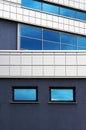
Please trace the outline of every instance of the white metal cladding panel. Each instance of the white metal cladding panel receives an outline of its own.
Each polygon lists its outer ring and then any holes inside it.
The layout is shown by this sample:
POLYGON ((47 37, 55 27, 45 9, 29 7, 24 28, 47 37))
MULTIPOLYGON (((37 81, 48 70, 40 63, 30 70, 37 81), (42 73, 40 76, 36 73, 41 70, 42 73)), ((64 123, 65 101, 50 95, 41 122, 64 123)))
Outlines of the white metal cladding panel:
POLYGON ((9 2, 7 2, 3 1, 5 2, 0 2, 0 18, 8 19, 11 20, 24 23, 27 24, 37 25, 38 26, 45 27, 58 30, 62 30, 64 31, 73 33, 78 34, 86 35, 86 22, 83 22, 76 20, 64 17, 52 15, 47 13, 39 12, 41 11, 36 11, 29 9, 22 8, 20 5, 16 5, 9 2))
POLYGON ((86 51, 51 51, 35 51, 37 52, 31 51, 0 51, 0 78, 8 77, 9 78, 15 77, 22 78, 50 78, 69 78, 67 77, 76 78, 86 78, 86 51))
POLYGON ((11 2, 17 4, 21 4, 21 0, 0 0, 1 1, 6 1, 11 2))
POLYGON ((60 4, 64 6, 64 5, 70 7, 77 9, 79 9, 85 11, 86 9, 86 0, 42 0, 45 1, 52 3, 56 4, 54 3, 59 4, 60 4))

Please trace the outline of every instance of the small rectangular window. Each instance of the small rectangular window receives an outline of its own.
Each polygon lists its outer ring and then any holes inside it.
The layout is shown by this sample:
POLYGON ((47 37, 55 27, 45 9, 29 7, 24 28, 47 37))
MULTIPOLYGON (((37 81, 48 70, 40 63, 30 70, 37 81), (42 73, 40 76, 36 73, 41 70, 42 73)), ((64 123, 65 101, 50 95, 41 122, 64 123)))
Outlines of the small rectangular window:
POLYGON ((68 87, 70 88, 66 87, 50 87, 50 102, 75 102, 75 87, 68 87))
POLYGON ((37 87, 13 87, 13 101, 16 102, 34 102, 38 101, 38 91, 37 87))

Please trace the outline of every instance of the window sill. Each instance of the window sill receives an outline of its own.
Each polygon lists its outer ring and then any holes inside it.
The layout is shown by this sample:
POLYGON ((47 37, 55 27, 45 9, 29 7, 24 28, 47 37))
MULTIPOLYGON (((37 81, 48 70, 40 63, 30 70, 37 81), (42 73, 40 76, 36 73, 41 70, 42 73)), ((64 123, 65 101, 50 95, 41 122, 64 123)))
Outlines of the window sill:
POLYGON ((74 105, 78 103, 76 102, 48 102, 48 104, 69 104, 74 105))
POLYGON ((9 104, 39 104, 39 102, 12 102, 9 104))

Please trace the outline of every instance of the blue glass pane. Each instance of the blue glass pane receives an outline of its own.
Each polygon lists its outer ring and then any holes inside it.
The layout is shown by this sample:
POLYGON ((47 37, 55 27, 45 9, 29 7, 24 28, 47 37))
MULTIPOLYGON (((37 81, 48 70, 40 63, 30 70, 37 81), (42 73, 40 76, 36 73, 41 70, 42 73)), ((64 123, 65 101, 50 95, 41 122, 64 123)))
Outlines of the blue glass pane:
POLYGON ((40 40, 31 39, 22 37, 20 39, 20 49, 23 50, 42 50, 42 41, 40 40))
POLYGON ((46 40, 51 41, 60 42, 60 34, 57 32, 52 31, 48 30, 43 30, 43 39, 46 40))
POLYGON ((75 18, 76 16, 76 11, 74 10, 61 7, 60 8, 60 15, 67 16, 68 17, 75 18))
POLYGON ((77 18, 81 20, 86 20, 86 13, 82 12, 77 12, 77 18))
POLYGON ((78 46, 82 47, 86 47, 86 38, 80 37, 78 37, 78 46))
POLYGON ((74 45, 76 46, 77 42, 77 37, 72 35, 66 34, 61 34, 61 43, 64 43, 74 45))
POLYGON ((67 44, 61 44, 61 50, 77 50, 77 47, 75 46, 65 45, 67 44))
POLYGON ((58 43, 56 43, 44 41, 43 44, 43 50, 60 50, 60 44, 58 43))
POLYGON ((51 89, 51 101, 73 101, 73 90, 71 88, 70 90, 60 89, 56 90, 58 89, 51 89))
POLYGON ((38 9, 36 10, 41 10, 41 5, 42 7, 41 2, 36 1, 32 0, 22 0, 21 4, 23 4, 21 5, 29 8, 38 9))
POLYGON ((78 50, 86 50, 86 47, 84 48, 85 47, 81 48, 83 47, 78 47, 78 50))
POLYGON ((20 28, 20 35, 23 36, 30 37, 37 38, 41 39, 42 37, 42 30, 43 29, 39 28, 28 26, 21 25, 20 28))
POLYGON ((57 6, 45 3, 44 2, 42 7, 43 9, 42 8, 43 11, 55 14, 58 14, 58 11, 59 7, 57 6))
POLYGON ((36 100, 36 89, 14 89, 14 100, 36 100))

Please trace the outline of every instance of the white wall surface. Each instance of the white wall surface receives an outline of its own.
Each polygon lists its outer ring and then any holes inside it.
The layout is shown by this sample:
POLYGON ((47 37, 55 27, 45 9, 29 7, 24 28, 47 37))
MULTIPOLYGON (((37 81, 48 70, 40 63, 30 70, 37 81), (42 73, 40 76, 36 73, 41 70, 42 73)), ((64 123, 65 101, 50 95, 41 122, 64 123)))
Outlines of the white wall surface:
POLYGON ((0 78, 6 77, 10 78, 14 77, 23 78, 32 78, 36 77, 45 78, 51 77, 49 78, 69 78, 67 77, 76 78, 81 78, 86 77, 86 51, 51 51, 35 51, 37 52, 31 51, 0 51, 0 78))

